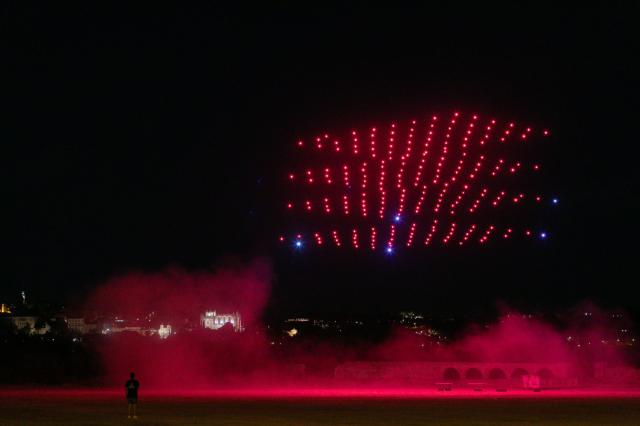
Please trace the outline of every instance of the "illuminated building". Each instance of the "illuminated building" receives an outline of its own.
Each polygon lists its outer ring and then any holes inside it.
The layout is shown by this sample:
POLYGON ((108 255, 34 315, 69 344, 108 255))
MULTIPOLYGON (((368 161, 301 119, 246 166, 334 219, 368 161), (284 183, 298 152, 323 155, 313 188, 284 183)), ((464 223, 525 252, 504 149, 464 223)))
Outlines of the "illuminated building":
POLYGON ((240 313, 236 312, 232 314, 219 314, 215 311, 206 311, 200 318, 202 327, 214 330, 220 329, 227 324, 231 324, 236 332, 240 332, 244 330, 243 329, 240 313))
POLYGON ((105 326, 102 331, 102 334, 111 334, 123 332, 130 332, 137 333, 141 335, 153 334, 154 333, 137 326, 121 326, 123 327, 113 326, 114 327, 105 326))
POLYGON ((39 328, 35 328, 39 318, 34 316, 12 316, 11 319, 15 326, 17 330, 21 330, 26 331, 30 334, 38 334, 42 335, 48 333, 52 327, 45 323, 43 327, 39 328))
POLYGON ((5 314, 10 314, 11 312, 10 306, 3 303, 1 304, 0 305, 0 313, 5 314))
POLYGON ((66 318, 67 327, 71 331, 81 334, 86 334, 97 330, 97 324, 89 324, 85 322, 85 319, 80 317, 81 318, 66 318))
POLYGON ((161 324, 159 329, 158 330, 158 334, 161 339, 165 339, 171 335, 172 333, 172 329, 171 325, 166 324, 168 325, 161 324))
POLYGON ((289 322, 302 323, 308 322, 311 320, 308 318, 288 318, 290 319, 286 319, 285 322, 289 322))

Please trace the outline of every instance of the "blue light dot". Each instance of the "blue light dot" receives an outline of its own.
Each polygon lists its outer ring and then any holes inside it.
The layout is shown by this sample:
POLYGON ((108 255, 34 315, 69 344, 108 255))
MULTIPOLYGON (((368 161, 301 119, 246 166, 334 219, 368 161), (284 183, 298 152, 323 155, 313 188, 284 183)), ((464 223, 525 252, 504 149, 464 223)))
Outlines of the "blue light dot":
POLYGON ((298 241, 295 242, 295 246, 298 248, 300 248, 302 246, 302 242, 298 240, 298 241))
POLYGON ((553 204, 558 204, 559 202, 558 198, 553 198, 552 201, 553 204))
POLYGON ((540 238, 543 239, 545 239, 547 237, 547 233, 545 232, 541 232, 540 234, 540 238))
POLYGON ((393 251, 392 247, 387 247, 386 252, 390 254, 390 253, 394 252, 393 251))
POLYGON ((395 222, 399 222, 401 218, 400 215, 396 215, 394 218, 395 222))

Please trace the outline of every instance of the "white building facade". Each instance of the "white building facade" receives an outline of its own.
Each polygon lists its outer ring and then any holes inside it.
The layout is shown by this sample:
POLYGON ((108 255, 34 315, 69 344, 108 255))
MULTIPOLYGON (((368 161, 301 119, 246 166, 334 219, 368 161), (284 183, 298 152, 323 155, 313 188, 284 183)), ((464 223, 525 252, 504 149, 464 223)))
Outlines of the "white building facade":
POLYGON ((81 334, 85 334, 93 332, 97 332, 98 327, 97 324, 91 324, 86 322, 84 318, 69 318, 69 317, 65 319, 67 326, 69 330, 81 334))
POLYGON ((38 317, 32 316, 12 316, 11 319, 15 326, 17 330, 22 331, 26 331, 30 334, 38 334, 42 335, 47 333, 52 329, 46 322, 42 328, 36 328, 36 324, 38 321, 38 317))
POLYGON ((240 332, 244 330, 240 314, 237 312, 230 314, 219 314, 215 311, 206 311, 200 318, 202 327, 214 330, 220 329, 227 324, 231 324, 235 332, 240 332))

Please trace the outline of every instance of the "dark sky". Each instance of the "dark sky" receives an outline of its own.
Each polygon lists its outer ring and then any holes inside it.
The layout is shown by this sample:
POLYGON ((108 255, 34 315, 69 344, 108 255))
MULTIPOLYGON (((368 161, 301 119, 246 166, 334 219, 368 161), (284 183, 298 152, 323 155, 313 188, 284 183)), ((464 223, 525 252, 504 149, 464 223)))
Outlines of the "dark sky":
POLYGON ((623 307, 640 313, 636 268, 638 236, 637 168, 638 58, 638 6, 608 4, 600 7, 471 7, 428 3, 422 9, 375 7, 365 4, 303 8, 298 2, 273 2, 273 7, 254 8, 212 4, 204 8, 141 7, 89 2, 83 5, 2 5, 3 112, 2 116, 3 204, 10 213, 3 239, 6 251, 0 298, 12 300, 20 288, 42 299, 66 300, 85 293, 111 275, 137 269, 152 271, 171 265, 203 269, 229 258, 249 259, 261 255, 272 258, 275 272, 272 311, 291 313, 368 313, 405 308, 457 314, 492 310, 498 300, 523 309, 555 309, 589 299, 608 307, 623 307), (278 215, 283 156, 298 136, 357 123, 414 116, 454 108, 528 120, 552 127, 557 147, 547 160, 556 167, 549 181, 563 200, 554 222, 554 238, 546 246, 487 250, 475 252, 419 251, 392 259, 341 254, 306 256, 279 250, 273 245, 281 219, 278 215))

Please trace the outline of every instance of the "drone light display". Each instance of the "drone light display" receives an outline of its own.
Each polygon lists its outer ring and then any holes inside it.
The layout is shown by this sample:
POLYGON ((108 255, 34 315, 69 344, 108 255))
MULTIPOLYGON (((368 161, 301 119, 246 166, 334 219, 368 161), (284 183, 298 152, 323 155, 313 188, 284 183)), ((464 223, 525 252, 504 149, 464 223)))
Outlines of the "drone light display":
POLYGON ((546 239, 548 235, 534 214, 542 209, 559 204, 558 197, 544 197, 540 176, 543 170, 540 152, 550 135, 549 130, 511 122, 454 112, 446 115, 433 115, 425 119, 352 130, 339 135, 322 134, 295 142, 295 159, 283 176, 287 189, 287 198, 281 203, 291 229, 278 237, 281 244, 291 244, 298 249, 309 246, 395 253, 397 248, 411 249, 438 246, 486 246, 494 240, 508 241, 515 238, 546 239))

